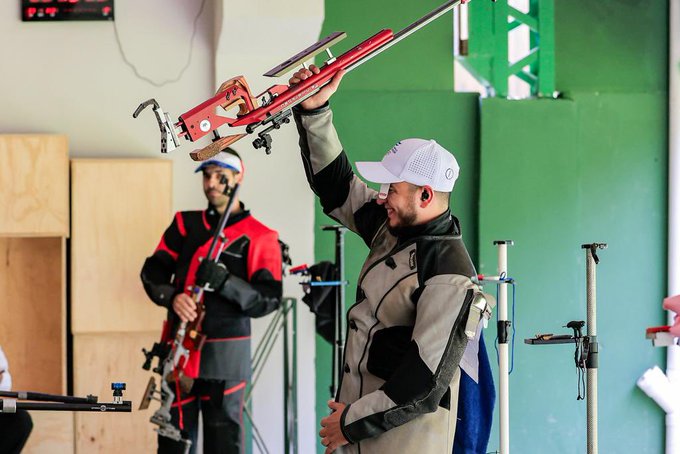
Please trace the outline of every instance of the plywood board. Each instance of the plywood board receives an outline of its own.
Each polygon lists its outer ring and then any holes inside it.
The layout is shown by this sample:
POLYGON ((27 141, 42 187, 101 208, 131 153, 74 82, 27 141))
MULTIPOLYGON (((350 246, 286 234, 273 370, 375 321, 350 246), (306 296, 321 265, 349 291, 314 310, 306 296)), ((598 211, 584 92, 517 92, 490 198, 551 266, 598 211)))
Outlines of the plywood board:
POLYGON ((165 313, 148 299, 140 282, 139 273, 146 257, 152 253, 165 229, 172 220, 171 194, 172 190, 171 161, 138 159, 112 160, 72 159, 72 196, 71 287, 72 333, 143 331, 159 329, 165 313))
POLYGON ((69 228, 69 189, 68 145, 66 136, 56 135, 0 135, 0 236, 68 236, 69 228))
POLYGON ((71 454, 75 452, 74 435, 74 412, 44 411, 33 411, 30 412, 34 427, 30 436, 21 454, 71 454))
POLYGON ((133 413, 76 413, 76 453, 94 453, 155 452, 156 442, 156 434, 149 420, 154 409, 136 411, 151 373, 140 368, 144 361, 141 351, 143 347, 148 349, 159 338, 160 332, 151 333, 129 333, 83 334, 74 335, 73 344, 73 362, 74 394, 79 395, 95 394, 99 396, 100 401, 110 402, 112 398, 110 386, 111 382, 125 382, 127 388, 123 399, 133 401, 133 413))
POLYGON ((0 344, 8 357, 14 390, 29 390, 60 394, 66 390, 65 323, 65 238, 0 238, 0 344))

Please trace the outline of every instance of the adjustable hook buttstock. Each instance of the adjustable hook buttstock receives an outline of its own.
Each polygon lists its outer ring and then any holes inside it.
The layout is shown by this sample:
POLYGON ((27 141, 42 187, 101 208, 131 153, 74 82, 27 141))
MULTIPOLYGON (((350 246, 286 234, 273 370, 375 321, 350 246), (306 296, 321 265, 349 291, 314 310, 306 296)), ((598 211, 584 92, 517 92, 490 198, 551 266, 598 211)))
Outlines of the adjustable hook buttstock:
POLYGON ((153 111, 157 120, 161 135, 161 152, 166 153, 180 147, 179 138, 168 114, 164 112, 156 100, 152 98, 139 105, 133 114, 133 118, 137 118, 144 109, 149 106, 153 106, 153 111))
POLYGON ((150 105, 151 105, 156 109, 160 108, 159 104, 157 102, 154 98, 152 98, 148 100, 141 103, 133 113, 133 118, 135 118, 136 119, 143 110, 150 105))
POLYGON ((247 134, 237 134, 223 137, 215 141, 209 145, 201 149, 195 150, 189 153, 192 160, 197 161, 204 161, 214 156, 232 144, 244 137, 247 134))

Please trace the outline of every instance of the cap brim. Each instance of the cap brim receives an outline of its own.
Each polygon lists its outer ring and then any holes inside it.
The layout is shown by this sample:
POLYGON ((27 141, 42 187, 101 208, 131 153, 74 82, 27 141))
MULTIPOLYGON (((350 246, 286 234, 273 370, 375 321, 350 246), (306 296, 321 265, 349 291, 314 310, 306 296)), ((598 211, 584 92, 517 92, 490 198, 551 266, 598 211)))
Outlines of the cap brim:
POLYGON ((381 162, 355 162, 358 171, 363 178, 368 181, 371 182, 383 184, 400 182, 404 180, 396 176, 390 172, 383 166, 381 162))
POLYGON ((197 173, 201 171, 210 165, 213 165, 232 170, 236 172, 240 172, 239 169, 235 168, 235 167, 220 161, 212 160, 208 160, 203 162, 195 169, 195 173, 197 173))

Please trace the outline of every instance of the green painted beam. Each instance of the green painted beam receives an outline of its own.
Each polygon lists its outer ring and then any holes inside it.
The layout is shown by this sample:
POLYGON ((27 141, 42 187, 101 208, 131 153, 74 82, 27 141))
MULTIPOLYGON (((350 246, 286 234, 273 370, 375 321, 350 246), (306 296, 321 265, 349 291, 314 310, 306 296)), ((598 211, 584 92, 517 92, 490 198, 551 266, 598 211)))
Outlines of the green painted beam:
POLYGON ((532 13, 527 14, 522 12, 511 6, 508 6, 508 16, 518 21, 522 24, 526 25, 533 30, 539 31, 539 21, 537 17, 530 14, 532 13))
POLYGON ((508 70, 508 74, 509 76, 513 75, 517 75, 518 73, 522 72, 524 67, 529 66, 536 62, 538 59, 538 49, 532 49, 529 54, 524 57, 510 66, 508 70))
POLYGON ((508 77, 515 76, 528 83, 534 96, 551 97, 555 89, 555 49, 554 28, 555 15, 554 0, 531 0, 529 13, 524 13, 509 5, 507 0, 498 0, 489 7, 486 2, 474 2, 469 5, 469 25, 470 35, 468 43, 469 55, 456 57, 470 73, 482 83, 490 86, 496 97, 508 97, 508 77), (522 25, 528 26, 530 31, 530 52, 515 63, 509 62, 508 47, 508 33, 522 25), (529 64, 529 74, 520 74, 523 68, 529 64))
POLYGON ((551 97, 556 90, 555 85, 556 76, 555 69, 555 9, 554 0, 540 0, 540 5, 537 12, 539 22, 541 25, 540 35, 534 38, 538 43, 538 51, 539 53, 537 63, 538 84, 536 95, 544 97, 551 97))

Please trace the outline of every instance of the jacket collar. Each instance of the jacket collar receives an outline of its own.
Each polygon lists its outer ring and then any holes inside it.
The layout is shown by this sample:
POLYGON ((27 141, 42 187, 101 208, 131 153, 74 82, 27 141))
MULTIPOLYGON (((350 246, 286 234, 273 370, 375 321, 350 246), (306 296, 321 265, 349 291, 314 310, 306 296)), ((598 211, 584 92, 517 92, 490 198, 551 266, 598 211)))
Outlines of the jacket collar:
POLYGON ((401 228, 397 237, 399 245, 416 237, 425 236, 458 235, 460 235, 460 227, 458 219, 452 215, 449 208, 446 211, 434 219, 426 223, 401 228))
MULTIPOLYGON (((208 204, 208 206, 205 212, 205 217, 207 221, 211 228, 213 228, 217 226, 219 222, 221 215, 212 204, 208 204)), ((234 224, 244 219, 250 215, 250 211, 245 209, 243 202, 239 202, 241 209, 241 211, 237 213, 231 213, 228 220, 226 225, 229 226, 234 224)))

